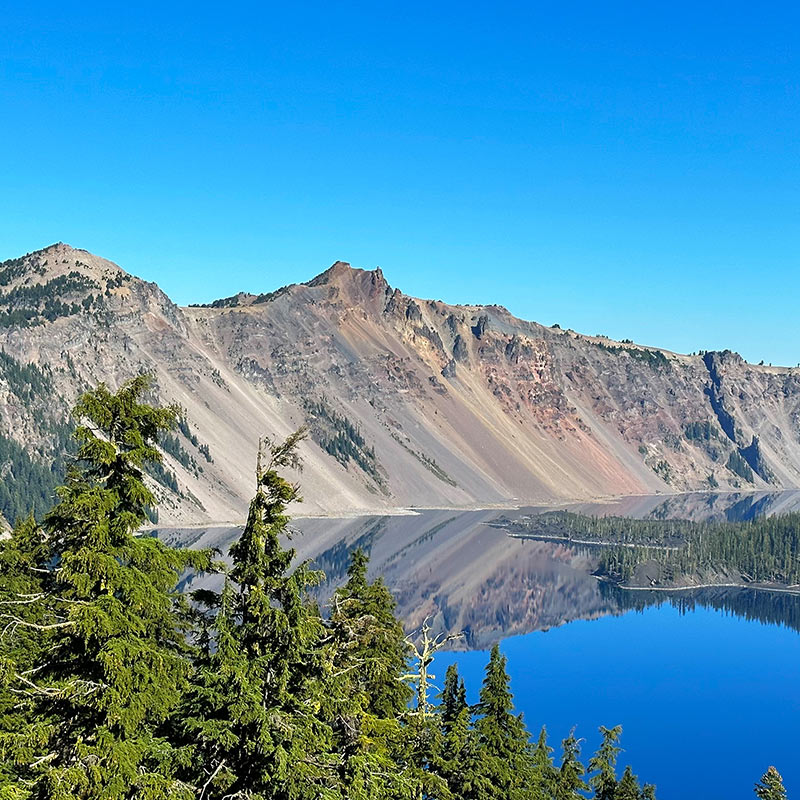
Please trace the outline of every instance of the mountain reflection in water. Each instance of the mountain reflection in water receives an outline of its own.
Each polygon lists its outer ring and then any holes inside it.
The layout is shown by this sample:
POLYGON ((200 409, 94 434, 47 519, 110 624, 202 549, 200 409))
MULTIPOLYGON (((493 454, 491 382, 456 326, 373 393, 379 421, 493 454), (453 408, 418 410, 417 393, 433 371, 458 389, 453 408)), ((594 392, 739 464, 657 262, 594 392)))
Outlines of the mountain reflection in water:
MULTIPOLYGON (((300 559, 311 559, 328 577, 319 594, 323 603, 345 579, 351 550, 360 547, 370 556, 370 577, 382 576, 396 596, 399 613, 409 630, 417 629, 427 617, 437 631, 466 632, 460 647, 482 649, 501 638, 554 627, 576 619, 592 619, 669 602, 682 611, 700 604, 764 622, 785 625, 800 631, 800 596, 723 587, 676 592, 627 591, 599 582, 591 574, 591 555, 558 543, 514 539, 488 524, 502 517, 511 518, 554 510, 550 507, 474 511, 424 510, 408 515, 355 517, 350 519, 302 518, 295 520, 292 541, 300 559)), ((671 518, 745 520, 766 514, 783 513, 800 508, 800 492, 740 493, 626 497, 603 503, 577 503, 560 506, 578 513, 660 519, 671 518)), ((195 547, 214 546, 225 552, 241 529, 228 527, 202 530, 163 530, 159 535, 171 542, 195 547)), ((202 576, 186 581, 189 588, 218 584, 219 576, 202 576)))

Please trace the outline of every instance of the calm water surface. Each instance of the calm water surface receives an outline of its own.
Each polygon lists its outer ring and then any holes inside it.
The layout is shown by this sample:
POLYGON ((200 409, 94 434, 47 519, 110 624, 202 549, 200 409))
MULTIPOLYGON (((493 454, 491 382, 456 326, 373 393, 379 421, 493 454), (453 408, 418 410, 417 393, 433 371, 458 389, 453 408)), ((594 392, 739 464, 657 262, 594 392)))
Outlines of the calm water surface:
MULTIPOLYGON (((293 546, 327 572, 331 587, 344 579, 350 551, 359 546, 370 554, 370 575, 383 575, 398 600, 398 611, 411 631, 427 619, 440 631, 465 631, 464 652, 438 654, 434 671, 441 680, 448 664, 457 661, 475 701, 490 646, 497 640, 507 655, 516 703, 533 734, 545 723, 555 748, 574 725, 588 755, 598 744, 597 726, 624 726, 622 768, 629 761, 642 780, 657 784, 660 800, 733 800, 753 797, 752 785, 771 763, 783 773, 790 796, 800 796, 800 596, 719 588, 688 593, 628 592, 601 584, 592 577, 590 557, 560 544, 515 540, 487 524, 515 512, 425 510, 414 516, 377 516, 344 520, 298 519, 293 546)), ((741 520, 800 508, 800 493, 763 493, 620 498, 612 503, 571 505, 576 512, 637 517, 741 520)), ((166 539, 192 546, 218 545, 223 551, 239 534, 236 528, 161 532, 166 539)), ((546 509, 520 509, 520 516, 546 509)))
MULTIPOLYGON (((745 619, 730 612, 698 605, 694 610, 681 612, 667 601, 658 606, 588 621, 575 621, 555 629, 505 639, 500 646, 506 655, 517 707, 534 732, 544 723, 556 748, 574 725, 587 753, 598 745, 597 725, 623 725, 621 767, 629 761, 642 780, 656 783, 660 800, 731 800, 754 797, 751 786, 771 763, 783 774, 790 798, 800 793, 800 681, 800 635, 792 628, 745 619)), ((440 653, 434 671, 441 679, 448 664, 456 661, 476 701, 487 657, 487 652, 440 653)))

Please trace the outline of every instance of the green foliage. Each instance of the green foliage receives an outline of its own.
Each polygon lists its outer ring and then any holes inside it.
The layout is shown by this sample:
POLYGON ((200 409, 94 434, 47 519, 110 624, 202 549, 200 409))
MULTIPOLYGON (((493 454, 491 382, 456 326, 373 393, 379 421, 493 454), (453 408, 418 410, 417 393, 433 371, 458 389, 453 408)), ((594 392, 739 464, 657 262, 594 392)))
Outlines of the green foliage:
POLYGON ((782 781, 782 777, 774 766, 770 766, 766 772, 762 777, 760 782, 755 785, 755 793, 759 800, 786 800, 787 794, 782 781))
POLYGON ((394 613, 395 603, 381 578, 371 582, 367 580, 367 557, 359 548, 352 553, 347 582, 335 592, 331 601, 331 614, 328 623, 330 668, 326 694, 329 699, 327 707, 335 751, 341 754, 338 779, 345 796, 355 798, 409 796, 418 783, 409 767, 404 749, 402 721, 412 694, 403 678, 407 669, 408 647, 401 626, 394 613))
POLYGON ((322 579, 305 562, 290 570, 295 551, 283 547, 280 538, 288 526, 287 505, 300 499, 298 488, 279 475, 279 467, 300 468, 296 449, 306 432, 302 429, 281 444, 267 443, 268 464, 262 466, 260 453, 256 476, 257 489, 242 536, 231 549, 232 566, 221 597, 211 601, 217 611, 208 631, 217 646, 207 648, 200 661, 195 682, 184 709, 182 727, 192 752, 192 769, 213 776, 208 797, 246 793, 251 798, 314 798, 334 773, 333 755, 330 750, 332 731, 322 712, 324 704, 325 653, 321 643, 325 627, 315 607, 307 601, 307 591, 322 579))
POLYGON ((597 548, 599 574, 620 582, 632 579, 638 565, 649 562, 659 566, 664 577, 693 575, 699 572, 738 571, 746 582, 796 584, 800 582, 800 563, 796 555, 800 550, 800 512, 739 522, 694 522, 686 520, 640 520, 617 517, 593 517, 564 512, 553 512, 531 517, 525 520, 500 522, 512 535, 528 538, 562 541, 597 548))
POLYGON ((175 585, 185 567, 203 568, 209 562, 206 554, 172 550, 153 538, 135 536, 154 500, 143 481, 142 468, 146 462, 160 459, 154 442, 174 422, 174 410, 154 408, 140 402, 150 383, 145 375, 130 381, 114 394, 103 385, 81 397, 75 415, 82 421, 75 433, 79 447, 76 461, 59 492, 59 502, 46 517, 44 540, 34 534, 27 537, 24 556, 42 565, 41 589, 31 605, 42 621, 35 623, 13 611, 6 615, 11 633, 32 629, 44 635, 47 647, 34 652, 27 670, 22 659, 12 657, 10 685, 22 688, 25 701, 20 711, 30 723, 3 741, 22 774, 29 775, 35 798, 158 798, 191 796, 173 775, 177 754, 171 744, 159 736, 159 728, 175 709, 191 674, 175 585))
POLYGON ((529 735, 520 716, 513 715, 513 703, 506 666, 506 660, 496 644, 491 652, 477 708, 478 716, 474 726, 476 761, 474 767, 476 773, 472 779, 476 800, 495 797, 497 792, 510 800, 523 797, 532 779, 533 765, 528 747, 529 735))
POLYGON ((393 439, 416 459, 430 472, 440 480, 449 485, 455 487, 458 485, 435 460, 424 453, 416 450, 400 437, 396 432, 392 431, 391 435, 393 439))
POLYGON ((633 773, 630 766, 626 766, 625 770, 622 777, 617 785, 614 795, 614 800, 640 800, 641 796, 641 790, 637 778, 633 773))
POLYGON ((89 290, 100 288, 95 282, 79 272, 73 271, 65 275, 61 275, 42 283, 19 286, 6 292, 0 292, 0 327, 25 327, 42 324, 46 321, 53 321, 58 318, 78 314, 83 307, 77 300, 82 302, 89 290))
POLYGON ((65 455, 75 450, 70 437, 71 429, 65 424, 53 430, 54 440, 62 444, 58 452, 49 463, 30 454, 14 440, 0 434, 0 470, 2 474, 0 481, 0 513, 13 524, 31 512, 39 519, 50 508, 54 500, 56 487, 62 482, 66 471, 66 460, 65 455))
POLYGON ((754 474, 752 469, 748 463, 738 450, 733 450, 730 455, 726 465, 728 469, 741 477, 746 481, 750 483, 754 483, 754 474))
POLYGON ((43 453, 38 453, 32 448, 27 450, 11 437, 0 433, 0 513, 13 524, 32 511, 38 519, 50 508, 55 497, 55 489, 65 478, 67 461, 76 449, 72 434, 74 427, 66 417, 66 409, 60 409, 51 371, 33 364, 23 364, 0 350, 0 380, 28 415, 36 419, 38 428, 49 441, 49 449, 43 453))
MULTIPOLYGON (((113 394, 103 385, 83 396, 76 407, 78 456, 42 526, 31 515, 20 519, 0 551, 0 800, 412 800, 580 800, 590 788, 598 800, 655 800, 653 786, 641 786, 629 766, 617 781, 620 728, 600 728, 604 741, 585 769, 574 732, 563 740, 560 764, 555 764, 544 727, 534 744, 514 708, 505 657, 493 647, 476 707, 468 706, 466 688, 454 665, 447 671, 436 709, 428 700, 431 661, 443 638, 431 639, 424 625, 424 647, 405 637, 391 595, 381 579, 368 580, 367 557, 359 548, 352 553, 345 584, 335 591, 327 620, 310 597, 321 577, 282 543, 288 529, 287 505, 300 499, 299 488, 281 475, 283 469, 300 469, 297 447, 305 431, 262 449, 256 471, 256 490, 242 536, 234 546, 221 593, 197 592, 191 608, 175 589, 184 570, 223 569, 211 562, 211 553, 173 550, 151 536, 136 535, 155 506, 143 470, 160 459, 159 443, 176 420, 176 410, 144 403, 150 380, 140 376, 113 394), (411 708, 409 678, 416 682, 417 703, 411 708), (410 673, 409 651, 418 655, 410 673)), ((566 515, 549 521, 563 531, 583 526, 582 537, 608 535, 607 523, 566 515)), ((771 767, 755 789, 761 800, 786 800, 779 774, 771 767)), ((630 528, 621 534, 633 542, 654 540, 653 530, 630 528)), ((676 524, 671 538, 689 542, 693 534, 676 524)))
POLYGON ((554 800, 582 800, 582 793, 588 788, 582 778, 585 774, 585 769, 580 760, 580 743, 576 738, 573 730, 568 737, 562 741, 562 760, 557 779, 554 796, 554 800))
POLYGON ((190 307, 220 309, 241 307, 243 298, 249 299, 253 305, 266 304, 286 293, 290 287, 284 286, 274 291, 253 296, 240 294, 214 300, 210 303, 196 303, 190 304, 190 307))
POLYGON ((543 726, 540 731, 537 741, 532 750, 533 779, 531 787, 534 800, 550 800, 555 794, 560 773, 558 768, 554 764, 552 754, 554 749, 547 744, 547 729, 543 726))
POLYGON ((719 437, 716 428, 710 421, 706 420, 701 422, 697 421, 688 423, 684 426, 684 434, 687 440, 692 441, 703 441, 708 442, 719 437))
POLYGON ((380 471, 374 449, 367 444, 357 425, 353 424, 349 419, 329 407, 324 401, 308 401, 304 405, 311 420, 313 437, 322 448, 346 467, 351 460, 376 482, 382 489, 386 482, 380 471))
POLYGON ((670 361, 664 353, 658 350, 652 350, 644 348, 614 345, 608 345, 603 342, 594 341, 592 344, 604 351, 615 354, 626 354, 635 360, 643 363, 647 366, 653 369, 657 369, 670 368, 670 361))
POLYGON ((672 482, 672 476, 670 466, 668 462, 664 460, 660 460, 652 466, 653 471, 668 484, 672 482))
POLYGON ((617 788, 616 767, 617 758, 621 750, 617 743, 622 731, 621 725, 610 729, 600 726, 600 731, 602 738, 602 743, 596 754, 590 760, 588 766, 590 771, 596 772, 589 781, 589 785, 593 789, 595 800, 614 800, 617 788))
POLYGON ((21 277, 27 273, 26 263, 24 257, 21 257, 0 262, 0 286, 5 286, 17 278, 21 277))

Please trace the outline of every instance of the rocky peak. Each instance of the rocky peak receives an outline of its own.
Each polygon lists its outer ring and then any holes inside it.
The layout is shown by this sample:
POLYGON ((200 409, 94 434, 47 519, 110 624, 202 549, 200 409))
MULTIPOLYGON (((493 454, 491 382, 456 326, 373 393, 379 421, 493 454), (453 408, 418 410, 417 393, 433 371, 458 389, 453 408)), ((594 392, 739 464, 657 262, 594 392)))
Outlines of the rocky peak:
POLYGON ((385 278, 381 269, 367 270, 353 268, 348 262, 336 261, 331 267, 304 285, 310 288, 328 287, 330 298, 336 297, 341 300, 359 303, 366 299, 371 300, 378 299, 383 303, 391 292, 391 288, 385 278))

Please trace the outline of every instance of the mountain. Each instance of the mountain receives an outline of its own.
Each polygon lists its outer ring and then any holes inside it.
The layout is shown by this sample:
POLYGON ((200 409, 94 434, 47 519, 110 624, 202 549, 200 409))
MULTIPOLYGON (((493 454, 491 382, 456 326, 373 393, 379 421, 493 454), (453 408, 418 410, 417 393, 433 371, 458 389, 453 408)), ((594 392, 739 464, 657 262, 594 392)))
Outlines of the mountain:
POLYGON ((31 506, 44 508, 65 464, 53 456, 69 443, 68 409, 82 390, 102 380, 114 387, 144 369, 156 375, 155 398, 182 406, 181 429, 164 442, 165 467, 151 476, 161 500, 159 524, 174 525, 241 520, 254 484, 253 468, 259 436, 279 438, 308 422, 312 437, 304 446, 304 513, 341 514, 406 507, 473 507, 704 489, 772 489, 800 487, 800 370, 752 365, 730 351, 690 356, 519 320, 501 306, 457 306, 409 297, 388 284, 380 269, 364 272, 339 261, 314 279, 265 294, 240 294, 203 306, 179 308, 155 284, 142 281, 103 259, 60 243, 0 265, 0 511, 11 520, 31 506))

